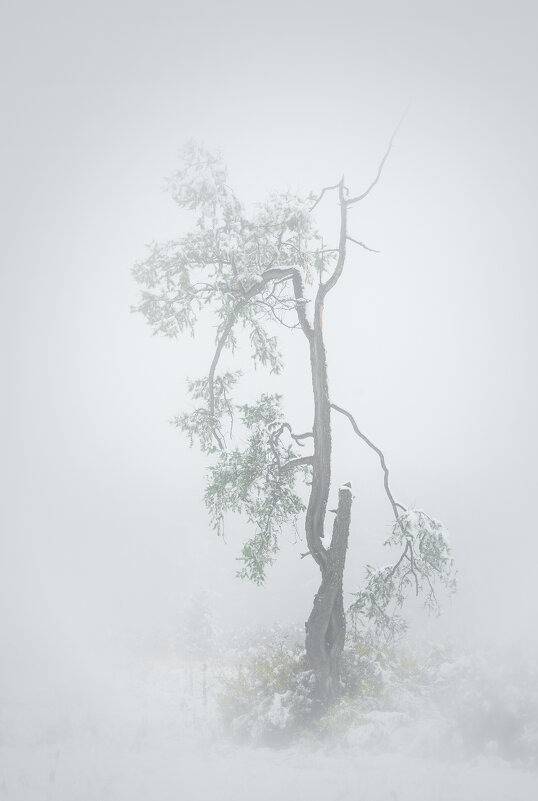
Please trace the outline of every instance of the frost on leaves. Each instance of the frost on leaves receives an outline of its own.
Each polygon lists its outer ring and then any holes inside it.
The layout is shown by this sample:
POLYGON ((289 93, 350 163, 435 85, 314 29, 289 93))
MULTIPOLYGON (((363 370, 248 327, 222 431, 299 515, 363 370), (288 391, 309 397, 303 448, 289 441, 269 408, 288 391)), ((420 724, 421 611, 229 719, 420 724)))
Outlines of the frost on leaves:
POLYGON ((294 489, 297 471, 307 472, 308 466, 303 464, 288 466, 297 457, 292 446, 281 441, 283 429, 279 395, 262 395, 256 404, 238 407, 242 424, 247 434, 245 448, 221 451, 215 464, 209 468, 205 499, 215 529, 221 535, 223 528, 223 519, 226 512, 244 513, 254 528, 254 535, 243 545, 241 560, 244 566, 237 574, 258 584, 263 584, 266 567, 271 564, 278 549, 278 537, 283 527, 296 524, 297 518, 305 507, 294 489))
POLYGON ((216 376, 213 381, 213 412, 209 411, 209 398, 210 394, 209 381, 207 377, 188 382, 188 390, 191 397, 194 401, 201 401, 201 405, 189 413, 184 413, 174 418, 173 423, 188 435, 192 447, 196 438, 202 450, 207 453, 214 453, 218 450, 216 442, 226 443, 226 433, 231 437, 233 433, 234 407, 231 398, 231 391, 241 375, 241 371, 226 372, 221 376, 216 376), (227 432, 223 428, 227 422, 227 432))
POLYGON ((352 616, 373 628, 378 635, 393 638, 405 630, 407 624, 398 614, 409 591, 424 596, 424 604, 427 609, 438 613, 440 609, 436 591, 436 584, 443 586, 451 595, 456 589, 455 574, 446 531, 441 523, 420 510, 403 511, 394 522, 392 532, 383 545, 400 549, 398 561, 380 568, 366 566, 366 579, 364 588, 355 595, 355 600, 349 610, 352 616))

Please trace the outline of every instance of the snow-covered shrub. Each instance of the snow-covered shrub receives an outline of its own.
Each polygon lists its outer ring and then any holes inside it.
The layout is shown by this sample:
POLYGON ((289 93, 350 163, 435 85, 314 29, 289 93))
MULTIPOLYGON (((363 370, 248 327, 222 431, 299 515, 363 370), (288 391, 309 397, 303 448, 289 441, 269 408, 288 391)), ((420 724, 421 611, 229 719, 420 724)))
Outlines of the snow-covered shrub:
POLYGON ((446 646, 425 645, 413 651, 401 646, 385 652, 371 666, 378 671, 378 682, 373 693, 368 696, 368 681, 359 686, 359 693, 345 695, 324 725, 357 745, 438 757, 467 759, 485 756, 491 756, 531 767, 538 767, 538 667, 532 660, 518 660, 501 653, 464 653, 446 646))
POLYGON ((236 665, 222 679, 219 707, 228 731, 237 739, 264 745, 284 745, 296 739, 350 743, 357 746, 439 758, 471 759, 482 756, 499 758, 530 767, 538 767, 538 665, 530 659, 517 659, 511 654, 463 652, 451 646, 388 644, 373 633, 357 632, 350 625, 341 665, 342 696, 322 717, 312 715, 313 677, 307 668, 304 648, 298 635, 287 637, 284 629, 261 632, 254 646, 251 640, 236 641, 234 652, 236 665))
POLYGON ((284 745, 306 728, 310 715, 313 681, 313 673, 306 668, 304 648, 298 646, 291 648, 281 642, 260 647, 245 665, 239 665, 234 673, 222 678, 223 689, 219 701, 224 723, 235 738, 268 745, 284 745))
POLYGON ((396 660, 392 649, 370 640, 362 640, 355 636, 348 636, 341 665, 342 701, 321 717, 312 715, 314 680, 313 674, 307 667, 305 650, 303 644, 286 645, 285 635, 271 640, 264 640, 255 648, 249 647, 244 664, 222 679, 223 689, 220 699, 220 707, 225 725, 235 737, 260 744, 283 744, 295 738, 321 739, 338 737, 363 714, 378 705, 385 689, 385 679, 396 660))
POLYGON ((404 715, 393 702, 396 694, 401 701, 404 696, 415 697, 419 683, 420 665, 409 652, 376 636, 373 632, 359 634, 351 629, 347 635, 341 666, 342 695, 340 701, 326 712, 315 724, 316 733, 319 738, 342 741, 346 739, 349 732, 359 727, 365 730, 375 720, 383 725, 368 738, 368 744, 372 745, 379 740, 385 727, 391 724, 386 721, 395 715, 398 720, 404 715))
POLYGON ((476 756, 484 754, 492 754, 504 759, 530 766, 538 767, 538 665, 531 659, 516 660, 512 655, 492 652, 460 655, 451 660, 446 660, 432 670, 432 681, 430 689, 431 702, 443 717, 449 733, 452 749, 460 756, 476 756))
POLYGON ((341 679, 344 698, 379 698, 383 690, 384 684, 384 677, 394 661, 394 649, 377 641, 372 637, 361 637, 348 632, 341 662, 341 679))

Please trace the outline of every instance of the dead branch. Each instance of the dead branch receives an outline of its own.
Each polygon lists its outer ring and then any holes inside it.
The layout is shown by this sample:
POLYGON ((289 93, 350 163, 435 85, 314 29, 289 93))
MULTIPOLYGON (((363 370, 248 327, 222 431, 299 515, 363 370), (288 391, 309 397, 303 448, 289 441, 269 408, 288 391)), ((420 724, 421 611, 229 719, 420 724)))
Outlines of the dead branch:
POLYGON ((391 151, 394 139, 407 113, 407 109, 406 109, 394 131, 389 141, 387 149, 381 161, 375 178, 365 191, 361 194, 352 198, 347 199, 346 204, 347 202, 348 207, 364 199, 372 190, 378 182, 381 176, 383 168, 391 151))

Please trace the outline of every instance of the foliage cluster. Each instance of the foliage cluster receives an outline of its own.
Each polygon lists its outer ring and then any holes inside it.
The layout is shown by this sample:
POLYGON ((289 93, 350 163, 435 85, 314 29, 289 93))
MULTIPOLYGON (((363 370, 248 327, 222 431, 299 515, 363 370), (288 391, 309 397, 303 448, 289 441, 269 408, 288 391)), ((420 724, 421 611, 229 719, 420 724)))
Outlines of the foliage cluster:
POLYGON ((399 556, 397 561, 380 568, 367 565, 365 585, 357 594, 349 610, 351 616, 373 628, 377 637, 391 642, 406 629, 406 622, 399 613, 409 592, 414 590, 416 595, 423 594, 425 608, 436 613, 441 610, 435 588, 437 582, 450 594, 456 591, 456 580, 447 532, 443 525, 421 510, 411 509, 400 512, 393 524, 391 534, 384 543, 385 547, 397 549, 399 556))
POLYGON ((214 464, 209 468, 205 496, 205 500, 214 528, 222 535, 225 512, 243 513, 254 529, 254 535, 243 545, 241 559, 244 565, 238 574, 241 578, 247 578, 258 584, 263 583, 266 569, 278 551, 279 535, 285 525, 295 526, 299 515, 304 509, 304 504, 294 489, 297 469, 305 471, 304 465, 291 470, 298 455, 293 446, 282 441, 284 429, 279 395, 263 394, 255 404, 238 406, 239 417, 246 435, 246 441, 243 447, 219 451, 214 464))

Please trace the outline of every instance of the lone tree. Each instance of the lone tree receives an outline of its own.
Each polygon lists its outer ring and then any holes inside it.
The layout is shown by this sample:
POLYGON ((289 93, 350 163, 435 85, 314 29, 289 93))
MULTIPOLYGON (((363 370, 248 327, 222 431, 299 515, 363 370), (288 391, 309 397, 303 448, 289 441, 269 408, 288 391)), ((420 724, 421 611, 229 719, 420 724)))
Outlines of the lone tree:
POLYGON ((365 199, 377 184, 392 145, 393 136, 373 181, 363 193, 352 195, 343 179, 315 195, 273 194, 249 215, 229 184, 222 158, 191 142, 183 149, 181 166, 169 182, 170 194, 180 208, 194 212, 195 226, 179 240, 150 244, 148 258, 134 266, 134 277, 143 287, 136 311, 141 312, 155 332, 173 338, 186 331, 193 333, 197 322, 208 310, 216 321, 216 346, 205 376, 188 383, 195 409, 176 418, 175 423, 212 458, 204 497, 215 529, 221 534, 226 511, 244 513, 252 527, 252 537, 242 546, 240 575, 260 585, 279 548, 279 535, 285 527, 294 526, 304 511, 307 549, 322 577, 306 627, 306 656, 315 677, 315 696, 321 709, 340 696, 340 658, 344 647, 346 620, 343 598, 343 580, 353 497, 350 483, 339 488, 336 510, 328 510, 332 463, 331 440, 332 411, 347 418, 357 436, 378 454, 394 519, 392 533, 385 544, 399 549, 394 563, 379 570, 368 565, 364 584, 350 608, 354 615, 389 636, 405 626, 398 613, 408 590, 424 591, 427 605, 436 607, 435 580, 453 588, 452 561, 442 525, 421 511, 409 510, 395 501, 389 486, 389 473, 382 452, 361 432, 352 414, 331 400, 322 320, 325 301, 341 277, 349 244, 370 250, 348 232, 348 210, 365 199), (296 330, 304 337, 310 366, 314 407, 313 426, 297 433, 286 419, 278 394, 264 394, 253 404, 236 405, 232 398, 241 371, 218 371, 224 350, 234 352, 241 327, 247 332, 254 361, 277 374, 283 366, 276 331, 283 326, 296 330), (333 246, 325 246, 313 212, 329 193, 337 194, 340 212, 339 235, 333 246), (306 507, 295 488, 298 479, 309 489, 306 507), (327 511, 335 513, 331 537, 327 539, 327 511), (241 438, 233 431, 239 419, 241 438))

